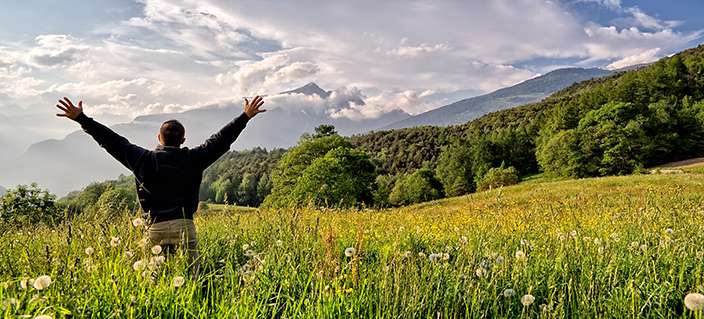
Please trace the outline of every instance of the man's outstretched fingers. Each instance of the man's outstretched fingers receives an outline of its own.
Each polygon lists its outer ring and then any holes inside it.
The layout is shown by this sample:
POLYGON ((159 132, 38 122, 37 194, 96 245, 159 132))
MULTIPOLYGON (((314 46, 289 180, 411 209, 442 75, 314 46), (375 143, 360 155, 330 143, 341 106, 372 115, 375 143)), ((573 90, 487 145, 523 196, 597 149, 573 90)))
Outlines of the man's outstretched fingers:
POLYGON ((56 107, 65 112, 69 111, 64 107, 60 105, 57 104, 56 107))

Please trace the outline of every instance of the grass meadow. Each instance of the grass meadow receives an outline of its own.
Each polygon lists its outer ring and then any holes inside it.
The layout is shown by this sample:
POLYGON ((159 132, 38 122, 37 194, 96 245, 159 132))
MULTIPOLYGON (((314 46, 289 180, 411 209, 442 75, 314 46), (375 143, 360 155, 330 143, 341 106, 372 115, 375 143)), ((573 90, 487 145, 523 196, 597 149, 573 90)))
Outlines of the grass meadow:
POLYGON ((576 318, 595 317, 616 318, 703 317, 701 311, 690 311, 684 304, 685 295, 704 291, 704 175, 686 174, 642 175, 526 184, 397 209, 347 211, 325 210, 244 210, 216 207, 196 217, 201 257, 201 272, 197 278, 189 275, 186 259, 179 255, 163 259, 157 249, 145 242, 145 227, 132 225, 136 213, 107 221, 75 219, 54 228, 39 227, 4 233, 0 238, 0 299, 4 318, 48 316, 55 318, 364 318, 576 318))

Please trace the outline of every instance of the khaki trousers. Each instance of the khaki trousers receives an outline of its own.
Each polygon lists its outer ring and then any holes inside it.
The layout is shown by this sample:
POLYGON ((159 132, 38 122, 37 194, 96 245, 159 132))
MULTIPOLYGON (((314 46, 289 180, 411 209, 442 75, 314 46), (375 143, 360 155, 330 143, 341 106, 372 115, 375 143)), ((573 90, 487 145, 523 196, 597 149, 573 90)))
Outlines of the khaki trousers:
POLYGON ((185 248, 189 258, 190 268, 191 272, 196 275, 198 274, 200 262, 199 260, 198 243, 196 235, 196 231, 194 223, 192 219, 175 219, 151 224, 148 228, 148 236, 152 244, 162 246, 166 256, 173 254, 180 248, 185 248))

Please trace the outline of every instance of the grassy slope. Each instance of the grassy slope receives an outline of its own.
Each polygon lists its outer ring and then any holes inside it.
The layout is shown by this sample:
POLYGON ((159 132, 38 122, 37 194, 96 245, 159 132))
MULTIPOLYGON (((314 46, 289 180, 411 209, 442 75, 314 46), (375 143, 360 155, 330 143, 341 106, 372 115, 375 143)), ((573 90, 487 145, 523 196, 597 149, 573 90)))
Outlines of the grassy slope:
POLYGON ((642 175, 526 184, 386 211, 262 211, 208 215, 197 218, 203 269, 202 278, 177 289, 170 286, 173 276, 185 273, 184 266, 173 260, 157 271, 153 282, 132 270, 132 263, 151 254, 137 247, 142 231, 131 228, 128 217, 113 224, 75 222, 70 237, 67 227, 1 235, 0 242, 0 283, 0 300, 18 299, 20 308, 7 308, 5 315, 49 313, 59 318, 63 308, 79 317, 90 316, 106 317, 114 313, 138 317, 269 317, 273 316, 298 317, 539 317, 541 303, 555 317, 666 317, 690 315, 683 307, 683 296, 704 284, 704 225, 704 174, 680 174, 672 175, 642 175), (50 274, 55 281, 47 291, 19 289, 19 278, 50 274), (430 253, 448 253, 449 261, 429 262, 430 253), (529 308, 521 305, 519 299, 530 292, 536 300, 529 308), (356 247, 357 257, 348 259, 343 253, 345 247, 356 247), (108 244, 110 236, 120 236, 121 244, 115 249, 108 244), (245 256, 244 244, 257 253, 257 258, 245 256), (503 290, 515 289, 515 297, 502 297, 503 290), (89 245, 97 251, 88 258, 83 251, 89 245), (256 272, 246 274, 241 267, 249 264, 256 272), (518 250, 528 255, 524 261, 516 257, 518 250), (127 250, 135 252, 133 257, 124 256, 127 250), (29 302, 34 296, 46 300, 29 302), (482 265, 492 265, 481 273, 482 265))

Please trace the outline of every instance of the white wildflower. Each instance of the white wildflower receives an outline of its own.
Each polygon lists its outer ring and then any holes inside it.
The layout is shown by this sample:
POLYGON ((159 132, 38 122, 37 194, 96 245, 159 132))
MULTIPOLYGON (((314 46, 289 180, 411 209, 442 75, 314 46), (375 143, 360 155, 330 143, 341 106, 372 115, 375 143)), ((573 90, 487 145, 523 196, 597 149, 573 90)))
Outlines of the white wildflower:
POLYGON ((35 317, 33 318, 35 319, 54 319, 49 315, 40 315, 35 317))
POLYGON ((144 260, 139 260, 133 263, 133 269, 136 271, 140 271, 145 269, 147 265, 144 260))
POLYGON ((256 252, 250 249, 249 249, 245 251, 244 255, 248 257, 252 257, 256 255, 256 252))
POLYGON ((595 238, 594 240, 594 244, 598 246, 599 244, 600 246, 602 242, 600 238, 595 238))
POLYGON ((180 276, 176 276, 175 278, 174 276, 172 283, 173 287, 177 288, 182 286, 185 282, 185 281, 184 277, 180 276))
POLYGON ((684 303, 686 307, 690 310, 695 311, 699 311, 704 310, 704 295, 703 295, 699 293, 688 293, 684 299, 684 303))
POLYGON ((33 287, 38 290, 43 290, 49 287, 52 282, 51 277, 46 275, 43 275, 36 278, 33 283, 33 287))
POLYGON ((283 246, 283 241, 281 240, 276 240, 275 245, 279 247, 283 246))
POLYGON ((615 242, 619 242, 620 240, 620 238, 618 234, 617 233, 613 233, 610 235, 610 239, 615 242))
POLYGON ((504 290, 502 294, 504 295, 502 296, 509 298, 515 296, 516 292, 512 289, 508 288, 504 290))
POLYGON ((345 249, 344 253, 346 257, 352 257, 354 256, 356 252, 355 248, 351 247, 349 247, 345 249))
POLYGON ((110 244, 111 247, 115 247, 119 246, 121 240, 120 237, 111 237, 110 244))
POLYGON ((641 245, 636 241, 634 241, 630 243, 630 248, 634 250, 639 249, 637 248, 641 245))
POLYGON ((432 262, 436 262, 439 261, 440 257, 441 257, 440 254, 435 253, 431 253, 429 256, 429 260, 432 262))
POLYGON ((125 254, 126 257, 128 258, 132 258, 134 255, 134 253, 130 251, 126 251, 125 254))
POLYGON ((28 278, 22 278, 19 283, 22 290, 27 289, 28 283, 28 278))
POLYGON ((480 277, 484 277, 486 273, 486 270, 482 267, 478 267, 477 269, 476 267, 475 274, 476 276, 482 278, 480 277))
POLYGON ((406 258, 410 258, 412 256, 412 252, 410 251, 406 251, 403 253, 403 257, 406 258))
POLYGON ((521 250, 517 250, 515 254, 515 258, 519 261, 522 261, 526 260, 526 254, 521 250))
POLYGON ((498 264, 502 264, 504 261, 504 257, 502 256, 497 256, 495 260, 495 263, 498 264))
POLYGON ((157 255, 159 255, 162 251, 163 250, 161 246, 159 245, 154 245, 151 249, 152 254, 157 255))
POLYGON ((418 252, 418 257, 423 258, 425 258, 426 254, 423 252, 418 252))
POLYGON ((89 256, 93 254, 94 252, 94 248, 90 247, 86 247, 84 251, 86 255, 90 255, 89 256))
POLYGON ((137 228, 138 227, 140 227, 144 225, 144 220, 141 218, 134 218, 136 219, 132 220, 132 225, 137 228))
POLYGON ((441 257, 443 261, 447 261, 451 258, 450 257, 449 253, 443 253, 442 252, 441 257))
POLYGON ((573 238, 577 238, 578 233, 577 232, 576 230, 572 230, 570 233, 570 236, 573 238))
POLYGON ((647 251, 648 247, 646 244, 641 244, 639 248, 640 250, 644 252, 647 251))
POLYGON ((664 231, 668 234, 672 234, 674 232, 672 228, 668 228, 664 231))
POLYGON ((535 297, 530 294, 525 294, 521 299, 521 303, 525 306, 529 306, 535 301, 535 297))
POLYGON ((245 251, 249 249, 250 247, 250 245, 246 243, 242 245, 242 250, 245 251))
POLYGON ((460 244, 465 245, 467 244, 468 240, 469 239, 465 236, 461 236, 459 240, 460 244))

